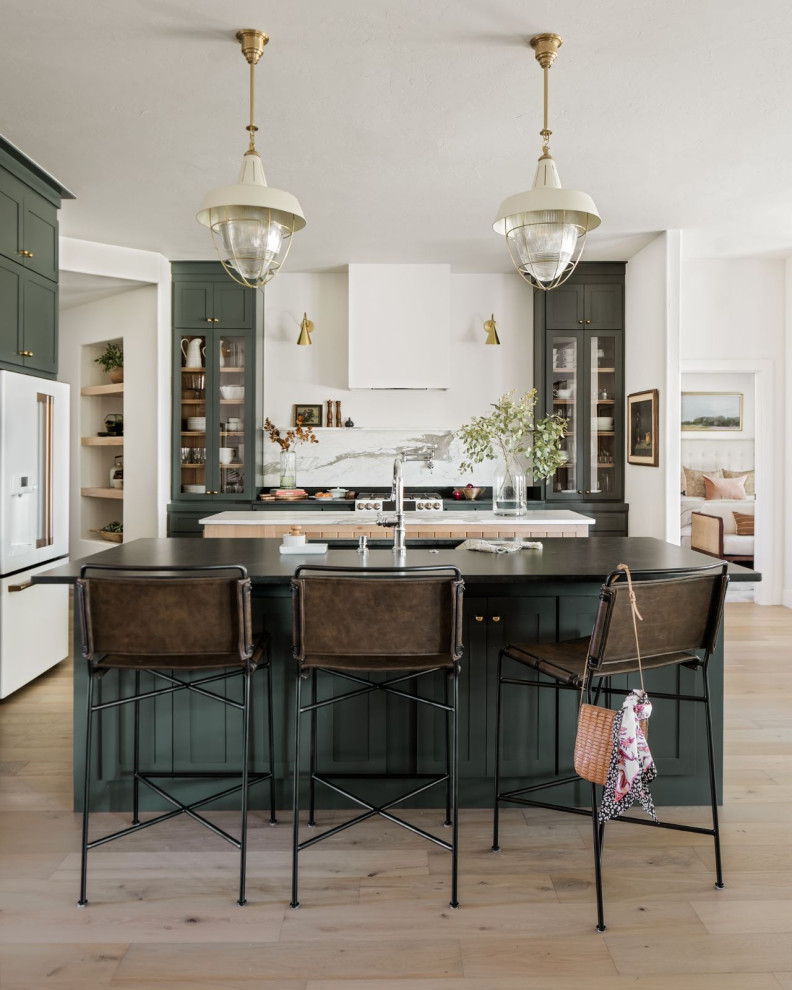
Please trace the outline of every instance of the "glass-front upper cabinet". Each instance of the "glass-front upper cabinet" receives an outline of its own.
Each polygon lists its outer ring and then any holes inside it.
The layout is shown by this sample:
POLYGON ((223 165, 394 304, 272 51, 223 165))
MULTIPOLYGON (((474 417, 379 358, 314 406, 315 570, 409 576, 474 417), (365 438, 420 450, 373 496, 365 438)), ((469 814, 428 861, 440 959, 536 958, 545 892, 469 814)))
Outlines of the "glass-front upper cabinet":
POLYGON ((546 484, 546 497, 551 500, 579 500, 618 499, 622 497, 622 464, 624 447, 622 371, 623 337, 622 332, 548 331, 546 380, 545 389, 547 410, 564 417, 568 424, 567 434, 562 443, 565 460, 546 484))
POLYGON ((177 368, 174 384, 174 472, 173 497, 178 500, 213 499, 252 500, 254 485, 254 406, 253 393, 254 349, 252 332, 242 331, 223 332, 219 327, 200 334, 184 331, 175 333, 174 362, 177 368))

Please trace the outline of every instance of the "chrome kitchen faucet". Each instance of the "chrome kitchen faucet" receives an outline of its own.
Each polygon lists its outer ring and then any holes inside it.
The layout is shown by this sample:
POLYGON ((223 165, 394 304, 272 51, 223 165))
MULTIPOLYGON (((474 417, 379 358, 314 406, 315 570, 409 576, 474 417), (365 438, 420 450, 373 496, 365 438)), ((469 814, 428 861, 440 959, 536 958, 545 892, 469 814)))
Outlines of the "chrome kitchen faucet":
POLYGON ((424 461, 431 472, 434 467, 434 457, 437 445, 428 445, 423 447, 406 449, 398 452, 394 460, 391 498, 395 504, 395 517, 386 518, 380 511, 377 518, 377 525, 394 529, 394 535, 393 554, 400 554, 405 552, 404 492, 403 468, 405 461, 424 461))

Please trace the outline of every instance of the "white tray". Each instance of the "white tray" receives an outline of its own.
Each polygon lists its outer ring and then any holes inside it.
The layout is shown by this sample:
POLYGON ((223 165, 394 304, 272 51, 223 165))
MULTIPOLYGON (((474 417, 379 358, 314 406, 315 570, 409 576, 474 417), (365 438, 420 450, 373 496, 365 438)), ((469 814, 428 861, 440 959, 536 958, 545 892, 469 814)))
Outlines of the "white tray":
POLYGON ((282 545, 278 548, 281 554, 293 554, 304 555, 325 554, 328 549, 328 543, 305 543, 300 545, 290 546, 286 546, 282 545))

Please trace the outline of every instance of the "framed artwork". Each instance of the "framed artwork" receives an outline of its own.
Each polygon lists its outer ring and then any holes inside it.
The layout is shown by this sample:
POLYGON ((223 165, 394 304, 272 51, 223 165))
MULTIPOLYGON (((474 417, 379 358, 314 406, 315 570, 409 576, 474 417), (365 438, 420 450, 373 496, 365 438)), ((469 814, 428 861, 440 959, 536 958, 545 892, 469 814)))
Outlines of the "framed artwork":
POLYGON ((657 388, 642 392, 630 394, 627 398, 627 463, 632 464, 658 467, 659 463, 659 394, 657 388))
POLYGON ((322 404, 295 404, 294 409, 294 420, 293 425, 296 426, 301 422, 303 426, 322 427, 322 417, 323 409, 322 404))
POLYGON ((682 392, 681 401, 681 430, 686 431, 709 431, 718 432, 743 430, 743 393, 682 392))

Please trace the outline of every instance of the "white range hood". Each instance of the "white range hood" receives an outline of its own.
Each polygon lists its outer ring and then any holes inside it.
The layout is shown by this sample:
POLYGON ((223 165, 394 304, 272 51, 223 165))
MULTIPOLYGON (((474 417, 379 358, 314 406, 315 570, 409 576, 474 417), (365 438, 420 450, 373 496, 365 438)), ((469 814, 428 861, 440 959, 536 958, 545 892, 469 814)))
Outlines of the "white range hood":
POLYGON ((450 265, 374 264, 349 264, 349 388, 356 389, 443 389, 450 387, 450 265))

